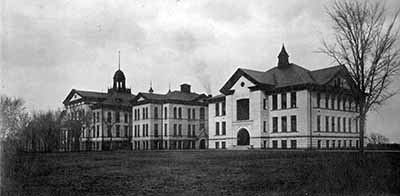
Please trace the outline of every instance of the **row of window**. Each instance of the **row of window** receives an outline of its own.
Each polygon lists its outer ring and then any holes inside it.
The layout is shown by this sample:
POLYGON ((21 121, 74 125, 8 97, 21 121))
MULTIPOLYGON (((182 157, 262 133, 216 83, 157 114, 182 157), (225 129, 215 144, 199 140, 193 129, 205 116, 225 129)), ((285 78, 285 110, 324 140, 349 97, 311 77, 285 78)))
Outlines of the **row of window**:
MULTIPOLYGON (((180 107, 174 107, 173 110, 173 118, 176 119, 182 119, 182 108, 180 107)), ((187 119, 196 119, 196 109, 194 108, 188 108, 187 111, 187 119)), ((148 108, 146 107, 147 108, 142 108, 142 119, 149 119, 148 108)), ((141 120, 140 109, 134 109, 134 120, 141 120)), ((200 118, 201 120, 205 120, 205 108, 200 108, 200 118)), ((154 119, 158 119, 159 118, 159 114, 158 107, 154 107, 154 119)), ((166 106, 164 109, 164 118, 167 119, 168 117, 168 110, 166 106)))
POLYGON ((226 123, 224 120, 223 122, 219 123, 221 122, 216 122, 215 129, 215 134, 216 136, 221 135, 226 135, 226 123), (221 128, 220 130, 220 126, 221 124, 221 128), (221 129, 221 133, 220 131, 221 129))
MULTIPOLYGON (((131 131, 128 125, 122 127, 124 128, 122 130, 120 125, 115 125, 115 135, 113 134, 111 125, 110 125, 108 126, 107 127, 107 135, 104 135, 104 137, 130 137, 131 135, 131 131)), ((100 137, 100 127, 98 124, 97 126, 93 126, 93 131, 92 133, 90 129, 83 130, 83 136, 97 138, 95 137, 100 137)))
MULTIPOLYGON (((346 96, 338 96, 326 94, 324 94, 325 96, 324 103, 325 101, 325 109, 339 110, 346 111, 353 111, 357 112, 358 110, 358 106, 353 99, 345 97, 346 96)), ((322 98, 321 100, 321 93, 317 93, 317 103, 316 107, 319 108, 323 107, 321 105, 322 98)))
MULTIPOLYGON (((288 132, 287 125, 287 116, 281 116, 281 126, 279 131, 278 128, 278 122, 279 118, 277 117, 273 117, 272 120, 273 125, 272 127, 272 131, 273 133, 282 132, 288 132)), ((291 125, 290 128, 290 132, 296 132, 297 130, 297 119, 296 115, 292 115, 291 117, 290 115, 290 121, 291 125)), ((264 121, 264 129, 266 133, 266 124, 264 121)))
POLYGON ((142 127, 142 134, 140 134, 140 125, 134 125, 134 137, 148 137, 149 135, 149 131, 147 130, 149 130, 148 126, 149 128, 148 124, 143 124, 142 127))
POLYGON ((322 140, 318 140, 317 143, 317 147, 318 149, 323 148, 351 148, 355 147, 358 148, 359 146, 359 140, 355 140, 355 146, 353 146, 353 140, 325 140, 325 142, 322 140))
MULTIPOLYGON (((226 142, 223 141, 222 143, 221 141, 221 149, 226 149, 226 142)), ((215 148, 218 149, 220 148, 219 143, 220 145, 220 142, 215 142, 215 148)))
MULTIPOLYGON (((289 94, 285 92, 280 94, 281 100, 281 105, 280 109, 287 109, 288 107, 287 98, 287 94, 289 94)), ((290 95, 290 108, 296 108, 297 106, 297 99, 296 92, 291 92, 290 95)), ((273 94, 272 97, 272 110, 277 110, 278 108, 278 94, 273 94)), ((264 109, 266 109, 266 101, 264 101, 264 109)))
MULTIPOLYGON (((297 147, 297 140, 290 140, 290 148, 292 149, 296 149, 297 147)), ((283 149, 287 149, 288 147, 287 140, 281 140, 281 148, 283 149)), ((272 140, 272 148, 277 149, 278 147, 278 141, 276 140, 272 140)), ((264 146, 266 146, 266 141, 264 141, 264 146)))
MULTIPOLYGON (((143 124, 142 127, 142 134, 140 134, 140 125, 134 125, 134 137, 148 137, 149 135, 149 128, 148 124, 143 124)), ((173 136, 175 137, 179 136, 180 137, 184 136, 182 134, 182 124, 173 124, 173 136)), ((188 124, 187 129, 187 137, 196 137, 196 125, 194 125, 188 124)), ((154 137, 160 137, 158 136, 162 135, 162 131, 160 129, 160 134, 159 131, 158 124, 154 124, 154 137)), ((168 124, 164 124, 164 136, 167 137, 168 135, 168 124)))
POLYGON ((134 141, 133 144, 135 150, 140 150, 159 149, 195 149, 196 144, 195 141, 183 141, 177 140, 179 141, 170 141, 168 146, 168 141, 153 141, 152 143, 149 141, 134 141))
POLYGON ((215 103, 215 115, 218 116, 222 116, 226 115, 226 104, 224 100, 223 102, 219 102, 215 103), (221 108, 220 106, 221 104, 221 108))
MULTIPOLYGON (((149 117, 148 112, 148 108, 146 107, 144 108, 142 108, 142 119, 148 119, 149 117)), ((141 117, 140 113, 140 109, 134 109, 134 120, 139 120, 141 119, 140 115, 141 117)))
MULTIPOLYGON (((356 122, 355 123, 355 130, 356 134, 359 130, 358 127, 358 119, 355 119, 343 117, 325 116, 325 128, 323 131, 328 132, 340 132, 347 133, 345 132, 351 133, 352 131, 352 121, 356 122)), ((320 132, 322 131, 322 127, 321 125, 322 123, 322 118, 319 114, 317 117, 317 131, 320 132)))
MULTIPOLYGON (((100 112, 93 112, 93 123, 98 122, 100 122, 100 112)), ((115 118, 115 122, 121 122, 120 116, 121 114, 122 113, 117 111, 113 113, 115 114, 114 120, 115 118)), ((112 121, 112 116, 111 112, 107 112, 107 117, 106 121, 107 123, 111 123, 112 121)), ((124 117, 124 121, 123 122, 127 123, 129 122, 129 118, 130 118, 128 114, 129 113, 126 113, 122 112, 124 117)))

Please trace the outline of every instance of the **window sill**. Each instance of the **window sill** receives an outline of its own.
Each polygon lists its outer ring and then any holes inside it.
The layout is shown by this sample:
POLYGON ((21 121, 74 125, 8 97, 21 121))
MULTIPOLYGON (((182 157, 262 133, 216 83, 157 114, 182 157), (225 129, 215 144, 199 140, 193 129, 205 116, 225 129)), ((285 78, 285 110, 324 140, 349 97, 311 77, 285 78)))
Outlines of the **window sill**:
POLYGON ((271 111, 282 111, 294 109, 298 109, 298 107, 292 107, 283 109, 282 108, 280 109, 271 109, 271 111))
POLYGON ((275 134, 286 133, 299 133, 299 131, 291 131, 289 132, 271 132, 271 134, 275 134))

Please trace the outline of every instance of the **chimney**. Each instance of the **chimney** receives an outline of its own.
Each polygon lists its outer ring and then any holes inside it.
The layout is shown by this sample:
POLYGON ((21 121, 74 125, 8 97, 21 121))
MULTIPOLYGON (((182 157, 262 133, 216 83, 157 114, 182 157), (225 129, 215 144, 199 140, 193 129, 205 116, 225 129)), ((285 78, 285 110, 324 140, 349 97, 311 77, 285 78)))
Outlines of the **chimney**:
POLYGON ((180 85, 181 89, 181 92, 190 93, 191 91, 190 87, 191 88, 192 87, 188 84, 182 84, 180 85))

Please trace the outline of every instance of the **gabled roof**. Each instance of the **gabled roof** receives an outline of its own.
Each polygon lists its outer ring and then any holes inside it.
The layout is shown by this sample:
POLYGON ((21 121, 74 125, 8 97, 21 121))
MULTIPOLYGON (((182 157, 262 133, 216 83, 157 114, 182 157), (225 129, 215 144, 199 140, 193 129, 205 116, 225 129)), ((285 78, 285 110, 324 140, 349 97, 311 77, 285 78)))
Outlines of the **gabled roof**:
POLYGON ((165 94, 161 94, 153 93, 142 92, 138 93, 138 94, 135 99, 132 100, 133 103, 138 101, 141 98, 143 98, 148 102, 171 103, 202 103, 198 101, 204 99, 208 97, 204 94, 200 94, 192 92, 173 91, 165 94))
POLYGON ((311 71, 301 66, 291 63, 286 66, 282 67, 274 67, 264 72, 254 70, 239 68, 225 84, 220 90, 223 94, 227 94, 230 92, 230 88, 236 83, 239 78, 243 76, 255 84, 255 86, 272 88, 273 89, 303 85, 324 85, 335 77, 340 73, 348 73, 346 68, 342 65, 311 71))
POLYGON ((63 104, 67 104, 70 99, 71 99, 74 94, 76 94, 80 95, 83 99, 90 100, 102 100, 106 98, 108 94, 107 93, 99 92, 90 91, 80 90, 72 89, 63 102, 63 104))

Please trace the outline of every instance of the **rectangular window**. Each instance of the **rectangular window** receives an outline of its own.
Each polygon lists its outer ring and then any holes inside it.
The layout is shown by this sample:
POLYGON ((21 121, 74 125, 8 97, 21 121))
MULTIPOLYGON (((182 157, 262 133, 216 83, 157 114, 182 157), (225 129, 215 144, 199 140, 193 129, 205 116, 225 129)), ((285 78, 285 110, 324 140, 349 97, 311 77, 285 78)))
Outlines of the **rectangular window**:
POLYGON ((352 142, 352 140, 349 140, 349 146, 350 148, 353 147, 352 142))
POLYGON ((331 96, 331 109, 335 109, 335 96, 331 96))
POLYGON ((266 110, 267 108, 267 100, 265 97, 263 100, 263 109, 266 110))
POLYGON ((241 100, 237 100, 237 120, 249 120, 249 99, 239 99, 241 100))
POLYGON ((331 126, 332 132, 335 132, 335 117, 331 117, 331 122, 332 126, 331 124, 332 128, 331 126))
POLYGON ((178 118, 181 119, 182 119, 182 109, 180 106, 178 109, 178 118))
POLYGON ((129 134, 130 132, 129 131, 129 127, 128 126, 124 126, 124 131, 125 135, 123 136, 128 137, 129 135, 129 137, 133 134, 129 134))
POLYGON ((287 132, 287 117, 286 116, 282 116, 281 119, 281 132, 287 132))
POLYGON ((296 149, 297 147, 297 142, 298 141, 294 140, 289 141, 291 142, 291 147, 292 149, 296 149))
POLYGON ((168 132, 168 125, 166 124, 164 124, 164 136, 167 136, 168 132))
POLYGON ((272 143, 272 148, 277 149, 278 147, 278 141, 277 140, 273 140, 272 143))
POLYGON ((158 107, 155 107, 154 110, 154 118, 157 119, 158 119, 158 107))
POLYGON ((343 110, 346 111, 346 98, 343 98, 343 110))
POLYGON ((297 104, 296 106, 297 99, 296 96, 296 92, 291 92, 291 108, 296 108, 297 104))
POLYGON ((321 130, 321 117, 319 114, 317 117, 317 131, 320 132, 321 130))
POLYGON ((182 125, 180 123, 178 127, 179 136, 182 136, 182 125))
POLYGON ((196 119, 196 109, 194 107, 192 110, 192 119, 196 119))
POLYGON ((328 109, 329 107, 329 95, 327 94, 325 94, 325 108, 328 109))
POLYGON ((158 124, 154 124, 154 136, 157 137, 159 136, 158 133, 159 135, 158 130, 158 124))
POLYGON ((273 117, 273 132, 278 132, 278 117, 273 117))
POLYGON ((142 128, 142 135, 143 137, 147 135, 146 134, 145 125, 143 123, 142 128))
POLYGON ((352 131, 352 127, 351 124, 352 126, 351 119, 350 117, 348 120, 348 125, 349 133, 353 132, 352 131))
POLYGON ((173 113, 174 119, 177 119, 177 108, 175 106, 173 109, 173 113))
POLYGON ((336 148, 335 140, 332 140, 332 148, 336 148))
POLYGON ((329 116, 326 116, 325 119, 325 131, 328 132, 329 132, 329 116))
POLYGON ((267 131, 266 128, 267 130, 266 125, 266 121, 263 121, 263 132, 267 132, 267 131))
POLYGON ((215 103, 215 112, 216 116, 219 116, 219 102, 215 103))
POLYGON ((321 147, 321 140, 318 140, 317 143, 317 148, 320 149, 321 147))
POLYGON ((297 117, 294 115, 292 115, 291 118, 291 132, 296 132, 297 130, 297 117))
POLYGON ((339 116, 337 119, 337 132, 341 132, 341 125, 340 127, 341 123, 341 119, 339 116))
POLYGON ((286 149, 287 147, 287 141, 285 140, 281 140, 281 147, 282 149, 286 149))
POLYGON ((177 136, 177 126, 175 123, 173 126, 173 133, 174 131, 173 136, 177 136))
POLYGON ((222 122, 222 135, 226 135, 226 122, 222 122))
POLYGON ((277 104, 278 106, 277 99, 277 95, 275 94, 273 95, 272 96, 272 110, 277 110, 277 104))
POLYGON ((188 124, 187 135, 189 138, 191 135, 191 126, 192 125, 188 124))
POLYGON ((224 100, 222 103, 221 110, 222 108, 222 115, 226 115, 226 104, 224 100))
POLYGON ((329 141, 330 140, 326 140, 326 148, 330 148, 329 141))
POLYGON ((216 122, 215 128, 216 132, 216 135, 219 135, 219 122, 216 122))
POLYGON ((107 135, 108 137, 112 137, 112 136, 111 133, 112 135, 111 129, 112 131, 111 126, 107 126, 107 135))
POLYGON ((107 112, 107 122, 110 123, 111 123, 112 117, 111 112, 107 112))
POLYGON ((204 108, 200 108, 200 120, 205 120, 205 109, 204 108))
POLYGON ((223 150, 224 149, 226 148, 226 142, 221 142, 221 146, 223 150))
POLYGON ((343 132, 346 132, 346 119, 347 118, 343 117, 343 132))
POLYGON ((100 117, 100 113, 98 112, 97 111, 97 116, 96 121, 99 122, 100 117))
POLYGON ((286 93, 282 93, 281 96, 281 109, 286 109, 287 107, 287 94, 286 93))
POLYGON ((116 122, 120 122, 120 112, 116 111, 118 112, 115 112, 115 116, 116 122))
POLYGON ((116 125, 116 137, 120 137, 120 125, 116 125))
POLYGON ((189 108, 187 109, 188 119, 191 119, 191 109, 189 108))
POLYGON ((341 148, 341 140, 338 140, 338 148, 341 148))
POLYGON ((164 109, 164 118, 167 119, 168 115, 167 116, 168 111, 166 106, 164 109))
POLYGON ((339 95, 337 98, 337 110, 340 110, 341 103, 341 99, 339 95))
POLYGON ((219 149, 219 142, 215 142, 215 148, 218 149, 219 149))
POLYGON ((359 126, 358 119, 355 119, 355 132, 357 133, 360 131, 358 130, 359 126))
POLYGON ((146 119, 146 113, 145 108, 142 108, 142 119, 146 119))
POLYGON ((194 136, 196 136, 195 129, 196 131, 195 125, 192 125, 192 136, 196 137, 194 136))
POLYGON ((129 114, 125 113, 124 118, 124 122, 127 123, 128 123, 128 115, 129 114))
POLYGON ((319 93, 317 93, 317 108, 320 108, 321 94, 319 93))

